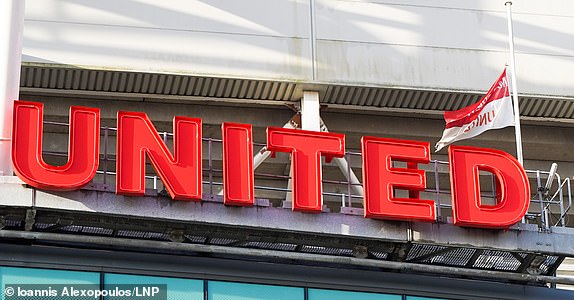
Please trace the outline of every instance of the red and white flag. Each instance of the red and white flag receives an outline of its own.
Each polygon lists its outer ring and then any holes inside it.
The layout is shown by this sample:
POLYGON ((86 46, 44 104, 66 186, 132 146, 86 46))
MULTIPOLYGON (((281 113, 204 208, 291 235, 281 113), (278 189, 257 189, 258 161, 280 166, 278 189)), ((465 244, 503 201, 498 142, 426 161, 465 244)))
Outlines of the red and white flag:
POLYGON ((505 69, 497 80, 491 87, 487 93, 477 102, 469 106, 456 111, 444 111, 444 117, 446 124, 446 128, 441 139, 435 146, 437 151, 450 144, 456 141, 474 137, 489 129, 497 129, 509 126, 514 126, 514 118, 512 102, 509 91, 508 81, 505 69))

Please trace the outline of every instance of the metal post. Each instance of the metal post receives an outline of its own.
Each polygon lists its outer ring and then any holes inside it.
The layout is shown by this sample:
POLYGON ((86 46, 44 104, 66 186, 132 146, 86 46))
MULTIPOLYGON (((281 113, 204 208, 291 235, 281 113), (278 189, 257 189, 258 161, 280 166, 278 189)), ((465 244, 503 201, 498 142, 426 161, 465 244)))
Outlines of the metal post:
MULTIPOLYGON (((350 155, 348 161, 343 158, 333 157, 333 161, 337 166, 350 184, 356 195, 362 197, 364 192, 361 183, 358 178, 350 167, 349 162, 350 164, 350 155)), ((329 131, 327 127, 324 123, 322 119, 320 119, 320 130, 323 132, 327 132, 329 131)), ((348 196, 351 197, 351 194, 348 196)))
POLYGON ((513 30, 511 10, 512 2, 508 1, 504 4, 507 8, 507 15, 509 43, 509 63, 511 71, 511 83, 514 114, 515 128, 516 144, 517 158, 520 164, 523 165, 522 140, 521 136, 520 115, 518 99, 517 86, 515 63, 514 48, 513 30))
POLYGON ((556 174, 557 179, 558 183, 559 193, 559 200, 560 216, 560 220, 559 220, 562 226, 566 226, 564 218, 561 216, 565 215, 564 212, 564 205, 563 200, 564 202, 563 193, 563 185, 564 183, 562 182, 560 177, 559 174, 556 174))
POLYGON ((560 218, 562 221, 562 226, 567 226, 565 218, 568 212, 572 205, 572 198, 571 189, 570 178, 566 177, 568 178, 565 178, 566 185, 568 196, 568 205, 565 209, 564 207, 564 211, 561 215, 560 218))
POLYGON ((208 157, 209 177, 209 195, 212 200, 213 198, 213 167, 212 148, 212 140, 210 137, 208 140, 208 157))
POLYGON ((254 170, 262 164, 271 154, 271 152, 269 151, 267 151, 267 147, 265 146, 261 148, 254 157, 253 160, 253 168, 254 170))
POLYGON ((107 178, 108 158, 108 145, 109 131, 108 127, 104 127, 104 148, 103 167, 103 174, 104 176, 103 180, 103 184, 106 185, 107 183, 107 178))
MULTIPOLYGON (((253 169, 256 170, 271 154, 271 152, 267 150, 266 146, 264 146, 254 155, 253 160, 253 169)), ((283 127, 283 128, 294 129, 298 126, 298 122, 294 119, 299 119, 298 115, 296 115, 288 121, 283 127)), ((218 193, 219 197, 223 195, 223 189, 221 189, 218 193)))
POLYGON ((542 187, 540 172, 539 170, 536 171, 537 183, 538 193, 540 209, 540 222, 542 227, 546 229, 546 217, 544 213, 544 199, 541 187, 542 187))
POLYGON ((434 162, 434 167, 435 185, 435 189, 437 206, 437 210, 436 214, 438 219, 440 220, 441 216, 441 205, 439 179, 439 175, 438 166, 439 168, 438 162, 436 159, 434 162))
POLYGON ((13 111, 13 104, 14 100, 18 99, 19 91, 22 45, 22 36, 24 20, 25 4, 25 0, 2 0, 0 3, 0 45, 0 87, 0 171, 0 175, 12 176, 11 154, 12 117, 13 111))
POLYGON ((353 171, 350 167, 349 163, 343 158, 334 157, 333 161, 337 166, 345 177, 348 182, 350 182, 351 186, 355 193, 359 196, 363 196, 363 188, 359 180, 353 171))
MULTIPOLYGON (((289 174, 289 178, 287 184, 287 189, 286 193, 285 202, 286 204, 291 203, 292 199, 293 181, 292 182, 293 174, 293 168, 290 168, 289 174)), ((284 207, 286 207, 286 206, 284 203, 284 207)), ((292 206, 288 207, 291 208, 292 206)))
MULTIPOLYGON (((352 207, 352 196, 351 189, 352 185, 351 184, 351 180, 347 180, 347 191, 348 195, 349 207, 352 207)), ((351 157, 349 153, 347 153, 345 157, 347 164, 347 173, 349 174, 352 172, 350 166, 350 161, 351 157)))

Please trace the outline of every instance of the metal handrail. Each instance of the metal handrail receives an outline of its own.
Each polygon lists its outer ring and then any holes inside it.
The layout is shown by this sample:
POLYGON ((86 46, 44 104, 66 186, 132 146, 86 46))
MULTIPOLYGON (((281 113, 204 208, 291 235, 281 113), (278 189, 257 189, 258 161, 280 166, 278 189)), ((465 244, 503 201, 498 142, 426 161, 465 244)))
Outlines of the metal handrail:
MULTIPOLYGON (((524 221, 538 224, 543 229, 547 230, 552 226, 567 226, 568 213, 572 206, 572 190, 569 176, 562 180, 559 174, 555 173, 556 186, 551 190, 545 190, 542 180, 544 176, 548 177, 550 172, 538 170, 526 170, 527 174, 535 176, 536 190, 533 185, 531 191, 536 191, 531 201, 531 209, 524 221), (551 222, 550 218, 556 218, 555 222, 551 222)), ((427 171, 434 176, 434 188, 427 188, 423 192, 429 195, 434 195, 437 209, 436 214, 438 219, 442 219, 443 209, 450 209, 453 205, 441 201, 442 196, 451 194, 450 190, 440 190, 440 167, 449 164, 445 161, 432 160, 426 166, 427 171)), ((353 201, 353 199, 362 199, 362 195, 353 194, 352 186, 357 185, 347 180, 340 180, 324 179, 322 183, 340 186, 339 191, 327 190, 323 191, 324 196, 340 198, 341 207, 362 207, 362 201, 353 201)), ((208 187, 208 195, 212 196, 218 193, 213 187, 221 186, 222 182, 215 179, 222 176, 222 170, 214 167, 214 150, 215 144, 221 144, 221 139, 205 137, 201 140, 207 144, 208 164, 207 168, 203 168, 203 172, 208 172, 208 180, 203 182, 208 187)), ((102 127, 101 134, 104 140, 101 144, 103 148, 99 158, 103 163, 97 173, 102 176, 103 185, 109 185, 107 176, 115 176, 115 172, 109 170, 109 164, 115 162, 115 155, 110 154, 109 139, 116 137, 109 134, 118 130, 112 127, 102 127)), ((256 180, 262 178, 288 181, 290 177, 286 175, 271 174, 263 172, 255 172, 256 180)), ((254 189, 262 191, 264 190, 285 193, 291 191, 285 187, 256 185, 254 189)), ((145 178, 152 181, 154 189, 160 191, 164 189, 156 174, 146 174, 145 178)), ((346 151, 344 158, 350 171, 352 157, 361 157, 361 153, 356 151, 346 151)), ((481 193, 481 197, 488 199, 496 199, 496 193, 493 186, 491 193, 481 193)), ((50 151, 43 151, 44 155, 67 157, 67 153, 50 151)), ((160 132, 165 144, 174 134, 168 132, 160 132)), ((58 126, 69 126, 65 123, 55 122, 43 122, 46 124, 58 126)), ((253 143, 264 147, 265 143, 253 143)))

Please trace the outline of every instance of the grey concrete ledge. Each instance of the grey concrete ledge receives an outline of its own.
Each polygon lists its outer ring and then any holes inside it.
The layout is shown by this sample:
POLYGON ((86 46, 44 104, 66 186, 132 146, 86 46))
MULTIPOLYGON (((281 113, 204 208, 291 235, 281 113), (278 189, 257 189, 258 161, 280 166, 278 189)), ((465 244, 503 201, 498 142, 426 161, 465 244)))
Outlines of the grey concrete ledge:
POLYGON ((26 187, 18 179, 0 177, 0 206, 11 207, 26 207, 43 209, 84 212, 132 218, 146 218, 176 222, 205 224, 280 231, 285 232, 335 236, 385 242, 413 243, 443 245, 450 247, 462 247, 536 253, 551 255, 574 256, 574 228, 552 227, 549 232, 540 231, 535 224, 518 224, 507 230, 465 228, 443 223, 402 222, 367 219, 360 215, 340 213, 326 213, 314 214, 295 212, 284 208, 267 206, 240 207, 226 206, 217 201, 176 201, 163 197, 124 197, 111 192, 88 190, 82 190, 67 192, 51 192, 36 190, 26 187))

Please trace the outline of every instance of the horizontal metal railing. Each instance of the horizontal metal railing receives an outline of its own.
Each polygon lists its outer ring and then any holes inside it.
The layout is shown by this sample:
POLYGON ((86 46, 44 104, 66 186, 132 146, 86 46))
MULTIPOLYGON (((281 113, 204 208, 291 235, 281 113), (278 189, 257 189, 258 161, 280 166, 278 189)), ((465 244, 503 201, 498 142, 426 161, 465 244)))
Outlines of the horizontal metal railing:
MULTIPOLYGON (((542 229, 548 229, 552 226, 569 226, 569 212, 572 206, 572 196, 571 181, 570 177, 562 178, 558 173, 551 171, 527 170, 531 187, 531 202, 529 211, 523 221, 529 223, 535 223, 542 229)), ((438 219, 443 221, 447 218, 452 207, 450 199, 450 185, 448 173, 448 161, 431 160, 429 164, 419 166, 426 171, 428 188, 422 194, 423 198, 435 200, 437 209, 436 214, 438 219)), ((331 178, 323 178, 325 202, 336 209, 343 211, 362 211, 362 196, 353 191, 353 183, 347 180, 339 180, 331 178)), ((221 196, 222 178, 223 170, 215 163, 221 160, 220 154, 216 157, 216 150, 221 150, 221 139, 211 138, 202 138, 204 152, 203 159, 208 164, 204 163, 203 174, 204 196, 213 197, 221 196)), ((92 181, 99 186, 104 185, 107 191, 115 184, 115 156, 110 145, 115 143, 116 128, 108 127, 101 127, 101 148, 98 176, 92 181)), ((255 170, 255 196, 261 198, 272 198, 279 201, 284 200, 289 200, 291 190, 287 187, 291 176, 282 174, 255 170)), ((491 174, 481 174, 481 182, 490 182, 490 188, 480 194, 483 201, 495 201, 496 197, 494 178, 491 174)), ((348 165, 348 171, 360 172, 360 167, 352 167, 354 162, 359 162, 361 158, 361 152, 347 151, 344 157, 348 165)), ((145 175, 147 186, 151 186, 159 193, 165 192, 161 181, 153 171, 145 175)), ((43 155, 67 159, 67 152, 43 151, 43 155)), ((174 134, 166 132, 160 132, 166 145, 170 146, 174 134)), ((46 125, 59 126, 69 126, 65 123, 53 122, 45 122, 46 125)), ((254 143, 254 147, 264 148, 266 144, 254 143)), ((354 165, 360 166, 360 162, 354 165)))

